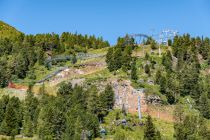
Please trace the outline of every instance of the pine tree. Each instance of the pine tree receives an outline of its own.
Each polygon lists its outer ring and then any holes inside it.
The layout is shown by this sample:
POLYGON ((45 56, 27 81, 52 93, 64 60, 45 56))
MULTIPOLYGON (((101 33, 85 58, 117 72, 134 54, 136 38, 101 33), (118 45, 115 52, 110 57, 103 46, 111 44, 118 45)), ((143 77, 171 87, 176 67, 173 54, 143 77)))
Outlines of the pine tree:
POLYGON ((146 52, 145 56, 145 60, 149 60, 150 57, 148 53, 146 52))
POLYGON ((179 72, 180 78, 179 77, 181 87, 180 88, 180 92, 181 96, 192 95, 192 96, 196 94, 197 94, 198 87, 197 89, 197 87, 199 79, 199 73, 200 73, 198 69, 195 64, 191 63, 192 64, 186 64, 182 70, 182 71, 179 72))
POLYGON ((2 57, 1 59, 0 57, 0 88, 3 88, 7 86, 10 78, 10 76, 8 72, 7 61, 6 57, 2 57))
POLYGON ((109 110, 113 108, 114 104, 114 92, 111 85, 108 84, 107 86, 106 84, 105 91, 100 94, 98 100, 99 100, 98 102, 97 109, 98 107, 98 112, 97 114, 100 121, 103 121, 104 116, 106 116, 109 110))
POLYGON ((204 118, 205 118, 209 119, 210 117, 210 102, 208 98, 207 93, 202 93, 204 94, 201 94, 199 102, 199 109, 204 118))
POLYGON ((104 93, 104 96, 103 94, 105 101, 103 102, 105 102, 107 110, 108 109, 112 109, 114 105, 114 92, 112 86, 108 84, 109 85, 106 85, 104 93))
POLYGON ((90 112, 96 114, 100 113, 99 112, 99 108, 98 107, 99 103, 99 99, 97 91, 97 88, 94 86, 93 86, 88 90, 90 90, 88 99, 87 103, 87 107, 89 111, 90 112))
POLYGON ((125 49, 122 54, 122 61, 121 59, 122 63, 122 70, 126 72, 131 69, 131 59, 132 61, 131 54, 132 50, 131 46, 126 46, 125 49))
POLYGON ((168 39, 168 46, 172 46, 172 40, 170 39, 168 39))
POLYGON ((176 123, 179 123, 183 122, 184 118, 184 110, 182 105, 181 104, 177 104, 175 107, 173 117, 176 123))
POLYGON ((113 57, 113 53, 114 49, 113 48, 109 48, 107 53, 106 56, 106 60, 107 66, 109 70, 109 71, 113 71, 113 60, 112 62, 113 57))
POLYGON ((167 81, 166 77, 162 75, 160 78, 160 91, 162 94, 166 94, 167 86, 167 81))
POLYGON ((160 85, 161 77, 162 77, 161 72, 160 70, 157 70, 155 77, 155 83, 159 85, 160 85))
POLYGON ((14 136, 18 134, 21 126, 22 121, 21 108, 21 104, 19 98, 16 97, 12 97, 9 101, 9 103, 7 105, 4 119, 2 123, 0 128, 0 132, 5 135, 14 136))
POLYGON ((37 114, 39 110, 38 107, 38 99, 35 97, 34 96, 32 91, 32 87, 28 87, 30 88, 28 89, 26 98, 24 104, 23 120, 23 134, 28 137, 32 137, 34 132, 36 132, 37 120, 37 115, 39 114, 37 114))
POLYGON ((162 62, 163 66, 164 65, 166 69, 167 70, 171 71, 172 69, 172 56, 170 50, 169 52, 168 50, 166 55, 163 55, 162 62))
POLYGON ((37 124, 38 129, 37 131, 40 138, 44 140, 52 139, 56 139, 57 140, 61 139, 63 132, 64 134, 65 128, 65 121, 66 123, 65 114, 65 110, 66 112, 65 106, 62 105, 65 103, 64 99, 65 101, 64 97, 60 97, 58 96, 56 97, 48 97, 48 102, 41 108, 39 117, 38 122, 38 126, 37 124))
POLYGON ((153 39, 150 44, 152 50, 153 48, 153 50, 156 49, 157 49, 157 45, 155 41, 153 39))
POLYGON ((43 82, 41 86, 39 89, 39 94, 41 95, 45 95, 47 93, 45 88, 45 84, 43 82))
POLYGON ((207 124, 208 124, 206 119, 202 118, 204 117, 199 117, 198 123, 197 127, 198 125, 198 134, 200 139, 206 140, 210 139, 210 130, 208 128, 207 124))
POLYGON ((9 101, 9 96, 7 95, 3 95, 0 100, 0 127, 1 125, 1 124, 4 119, 7 105, 9 101))
POLYGON ((149 75, 147 76, 151 76, 150 66, 147 64, 145 66, 145 73, 149 75))
POLYGON ((184 119, 180 122, 175 122, 174 127, 175 132, 174 133, 175 138, 179 140, 196 139, 208 140, 210 137, 209 133, 210 134, 204 119, 201 117, 194 115, 188 115, 184 117, 184 119))
POLYGON ((122 64, 122 52, 121 48, 117 47, 116 48, 113 54, 113 59, 112 57, 113 61, 113 70, 117 70, 121 68, 122 64))
POLYGON ((72 59, 72 64, 75 64, 77 61, 76 55, 74 53, 72 59))
POLYGON ((148 115, 145 126, 146 127, 144 133, 144 140, 158 140, 162 139, 160 138, 160 134, 159 131, 157 131, 152 121, 152 119, 150 115, 148 115))
POLYGON ((167 84, 167 86, 165 90, 165 92, 167 99, 168 103, 173 104, 177 101, 177 97, 179 96, 180 92, 180 88, 179 81, 177 79, 176 75, 173 73, 169 73, 171 72, 167 73, 167 78, 166 76, 167 82, 166 86, 167 84))
POLYGON ((131 68, 131 79, 135 81, 138 79, 137 72, 136 63, 135 59, 132 63, 131 68))
POLYGON ((60 83, 60 84, 57 94, 61 96, 67 96, 71 94, 73 90, 71 82, 66 82, 68 83, 65 82, 64 82, 60 83))
POLYGON ((86 134, 83 134, 83 136, 82 135, 82 128, 83 130, 82 123, 80 117, 77 117, 75 124, 74 132, 75 130, 73 138, 75 140, 81 140, 82 137, 85 137, 86 137, 86 134))

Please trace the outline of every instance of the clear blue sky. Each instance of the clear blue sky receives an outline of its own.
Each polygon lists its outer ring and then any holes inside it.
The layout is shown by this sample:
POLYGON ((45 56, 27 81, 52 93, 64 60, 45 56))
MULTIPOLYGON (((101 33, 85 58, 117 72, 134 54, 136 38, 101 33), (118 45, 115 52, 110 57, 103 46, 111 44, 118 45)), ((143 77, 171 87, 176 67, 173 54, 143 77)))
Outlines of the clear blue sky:
POLYGON ((10 24, 26 34, 47 33, 55 32, 60 34, 64 31, 75 32, 99 36, 103 36, 103 38, 111 42, 112 44, 116 42, 117 37, 125 35, 127 33, 142 33, 151 34, 152 30, 157 33, 161 30, 166 28, 178 30, 181 34, 187 32, 195 36, 199 35, 210 36, 210 0, 73 0, 4 0, 0 0, 0 19, 10 24))

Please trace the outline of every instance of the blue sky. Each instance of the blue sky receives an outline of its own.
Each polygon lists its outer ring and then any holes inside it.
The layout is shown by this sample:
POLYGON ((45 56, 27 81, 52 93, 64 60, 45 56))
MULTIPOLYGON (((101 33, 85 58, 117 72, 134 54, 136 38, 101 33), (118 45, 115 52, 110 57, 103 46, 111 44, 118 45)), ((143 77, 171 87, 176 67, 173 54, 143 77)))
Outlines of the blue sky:
POLYGON ((0 19, 15 27, 19 30, 27 34, 46 33, 54 32, 59 34, 64 31, 75 32, 99 36, 103 36, 103 38, 109 41, 113 44, 116 42, 117 37, 125 35, 127 33, 140 33, 151 34, 152 32, 157 33, 164 29, 172 29, 177 30, 181 33, 189 33, 193 36, 202 35, 210 37, 210 0, 73 0, 4 0, 0 0, 0 19))

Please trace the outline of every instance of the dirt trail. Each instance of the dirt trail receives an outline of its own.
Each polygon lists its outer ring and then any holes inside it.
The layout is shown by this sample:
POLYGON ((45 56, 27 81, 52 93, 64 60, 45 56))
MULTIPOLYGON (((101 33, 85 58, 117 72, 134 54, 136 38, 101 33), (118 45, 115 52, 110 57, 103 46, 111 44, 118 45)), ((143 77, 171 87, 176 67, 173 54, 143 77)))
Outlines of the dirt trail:
POLYGON ((88 75, 104 69, 105 67, 106 69, 106 65, 105 62, 101 61, 103 62, 89 62, 81 65, 80 68, 69 68, 59 73, 54 77, 51 80, 50 78, 49 84, 50 86, 54 86, 63 81, 73 79, 77 79, 81 77, 82 76, 88 75))

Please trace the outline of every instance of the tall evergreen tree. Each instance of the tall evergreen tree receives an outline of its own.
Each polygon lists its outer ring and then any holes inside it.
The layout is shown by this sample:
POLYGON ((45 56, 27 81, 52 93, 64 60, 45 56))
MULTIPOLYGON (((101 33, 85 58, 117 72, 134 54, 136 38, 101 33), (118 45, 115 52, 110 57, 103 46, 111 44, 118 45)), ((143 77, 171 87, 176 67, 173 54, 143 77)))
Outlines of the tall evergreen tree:
POLYGON ((15 97, 12 97, 9 101, 7 105, 4 119, 2 123, 1 124, 0 130, 1 134, 12 136, 14 136, 18 134, 19 134, 20 129, 22 125, 22 119, 21 104, 19 98, 15 97))
POLYGON ((209 131, 207 128, 206 124, 204 123, 205 121, 204 119, 198 116, 192 115, 188 115, 184 117, 184 119, 180 122, 175 122, 174 127, 175 133, 174 135, 177 140, 195 139, 209 140, 208 139, 210 138, 209 131))
POLYGON ((127 71, 131 69, 131 60, 132 60, 131 56, 132 50, 131 46, 126 46, 124 51, 123 51, 121 60, 122 62, 122 67, 123 71, 127 72, 127 71))
POLYGON ((116 48, 113 54, 113 70, 117 70, 121 68, 122 64, 122 49, 120 47, 116 47, 116 48))
POLYGON ((0 127, 1 125, 1 124, 4 119, 7 105, 9 101, 9 96, 7 95, 3 95, 0 100, 0 127))
POLYGON ((201 94, 199 102, 199 109, 201 113, 203 116, 204 117, 208 119, 210 119, 210 100, 208 98, 207 93, 202 93, 204 94, 201 94))
POLYGON ((170 51, 167 51, 167 54, 163 55, 162 62, 163 66, 164 65, 166 69, 167 70, 171 71, 172 69, 172 56, 170 51))
POLYGON ((64 106, 63 105, 65 102, 63 97, 48 97, 49 99, 47 104, 41 108, 39 117, 38 122, 38 129, 37 131, 40 138, 44 140, 53 139, 60 140, 65 130, 65 123, 66 121, 65 116, 65 112, 66 110, 64 106))
MULTIPOLYGON (((79 116, 78 116, 75 123, 75 129, 73 130, 75 130, 73 139, 76 140, 81 140, 83 136, 82 135, 83 125, 82 127, 82 122, 79 116)), ((86 137, 85 133, 84 135, 83 133, 84 137, 86 137)))
POLYGON ((138 79, 137 72, 136 63, 135 59, 132 63, 131 68, 131 79, 135 81, 138 79))
POLYGON ((159 131, 157 131, 152 121, 152 119, 150 115, 147 116, 147 118, 145 126, 146 124, 145 128, 146 126, 144 133, 144 140, 160 140, 161 139, 159 131))
POLYGON ((32 91, 32 87, 29 87, 29 91, 28 89, 27 94, 24 104, 23 120, 23 134, 28 137, 32 137, 35 132, 36 132, 37 120, 39 111, 38 106, 39 103, 37 98, 35 97, 34 96, 32 91))
POLYGON ((156 71, 155 79, 155 83, 160 85, 160 81, 162 74, 161 76, 161 71, 159 70, 156 71))
POLYGON ((76 55, 74 53, 72 59, 72 64, 75 64, 77 61, 76 55))
POLYGON ((146 64, 144 69, 146 74, 148 74, 148 76, 151 76, 150 66, 147 64, 146 64))
POLYGON ((92 86, 89 90, 90 90, 88 99, 87 104, 87 108, 89 111, 90 112, 96 114, 100 113, 99 112, 99 107, 98 109, 99 102, 99 98, 96 86, 92 86))
POLYGON ((112 109, 114 105, 114 92, 112 86, 109 84, 107 84, 105 88, 104 95, 103 93, 104 102, 106 106, 107 109, 112 109))
POLYGON ((107 53, 106 56, 106 62, 108 66, 107 66, 109 70, 109 71, 113 71, 113 60, 112 62, 113 57, 113 53, 114 49, 113 48, 109 48, 107 53))

